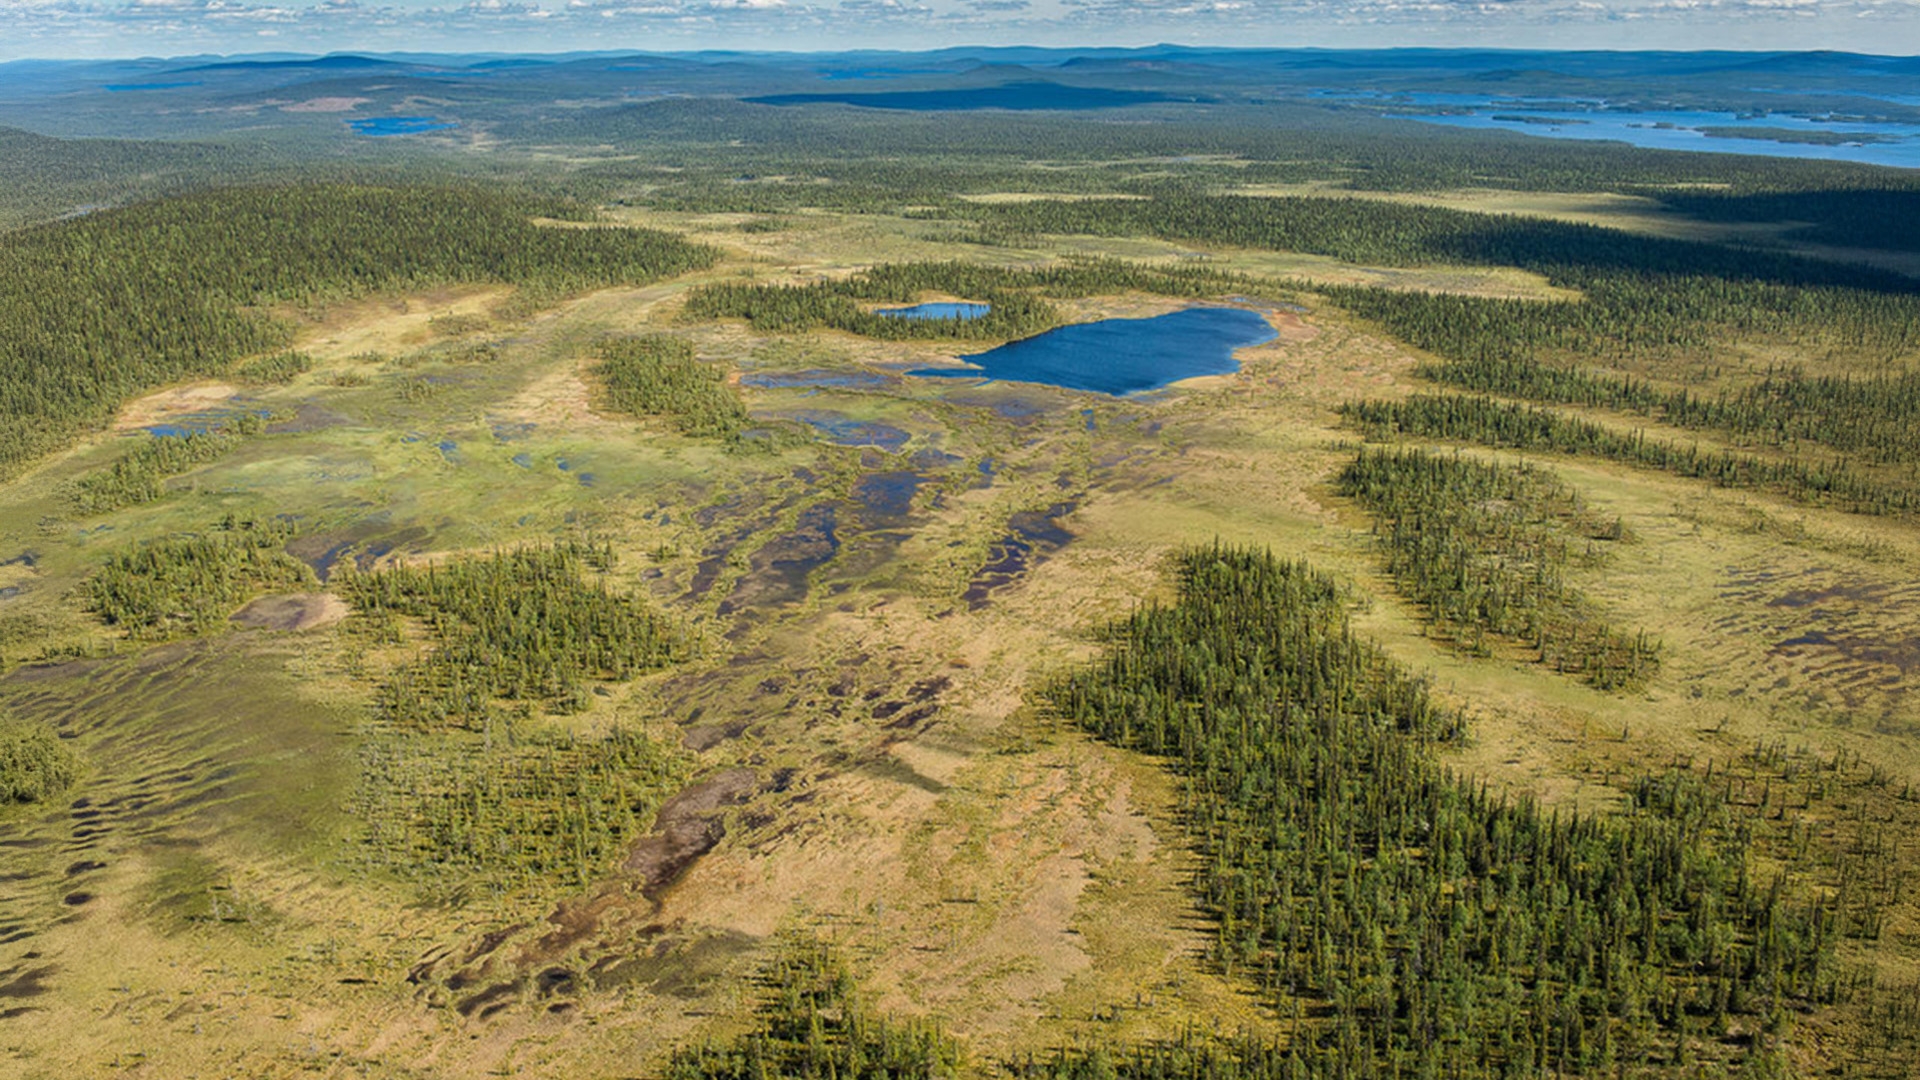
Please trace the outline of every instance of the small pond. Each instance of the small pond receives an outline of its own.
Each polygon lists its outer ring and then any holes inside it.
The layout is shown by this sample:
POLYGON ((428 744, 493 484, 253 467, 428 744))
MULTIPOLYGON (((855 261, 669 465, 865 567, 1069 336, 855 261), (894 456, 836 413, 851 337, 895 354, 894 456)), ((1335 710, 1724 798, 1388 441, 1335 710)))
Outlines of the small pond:
POLYGON ((971 320, 982 318, 991 311, 990 304, 970 302, 928 302, 900 308, 878 309, 874 313, 886 317, 913 320, 929 320, 948 319, 971 320))
POLYGON ((413 134, 450 129, 458 126, 458 122, 423 116, 385 117, 358 119, 346 121, 347 125, 357 134, 377 137, 413 134))
POLYGON ((1111 319, 1065 326, 962 359, 973 366, 914 370, 911 375, 953 378, 978 378, 1039 383, 1116 395, 1152 390, 1187 378, 1234 373, 1240 368, 1233 354, 1237 349, 1274 340, 1278 334, 1261 314, 1246 309, 1196 307, 1144 319, 1111 319))

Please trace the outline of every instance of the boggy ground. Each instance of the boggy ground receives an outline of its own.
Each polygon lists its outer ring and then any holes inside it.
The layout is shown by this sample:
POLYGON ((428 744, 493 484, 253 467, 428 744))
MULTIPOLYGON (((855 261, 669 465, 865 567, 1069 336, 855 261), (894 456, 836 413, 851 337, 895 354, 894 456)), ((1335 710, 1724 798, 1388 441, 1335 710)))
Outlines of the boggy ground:
MULTIPOLYGON (((396 299, 315 314, 301 346, 320 362, 287 387, 184 386, 135 402, 111 431, 0 489, 0 706, 57 725, 85 757, 87 776, 57 807, 7 812, 0 841, 0 1060, 13 1075, 644 1076, 675 1046, 737 1030, 770 935, 798 925, 843 944, 883 1008, 941 1018, 969 1046, 974 1069, 1087 1036, 1156 1037, 1192 1030, 1283 1032, 1283 1022, 1204 957, 1210 926, 1184 890, 1192 859, 1176 827, 1174 782, 1155 765, 1056 726, 1036 698, 1049 676, 1093 654, 1100 625, 1167 591, 1166 554, 1217 537, 1307 558, 1355 586, 1357 623, 1475 717, 1456 768, 1560 807, 1607 809, 1629 775, 1678 762, 1736 761, 1758 744, 1820 760, 1854 754, 1898 785, 1920 778, 1911 587, 1920 547, 1912 529, 1591 463, 1551 463, 1630 538, 1580 580, 1618 625, 1648 628, 1667 643, 1664 671, 1641 693, 1604 695, 1512 654, 1470 659, 1432 641, 1378 573, 1363 517, 1328 486, 1353 444, 1330 410, 1343 399, 1405 392, 1415 357, 1307 296, 1255 296, 1282 336, 1242 354, 1243 371, 1132 399, 902 375, 953 350, 824 334, 778 339, 677 317, 687 280, 589 295, 532 318, 484 290, 396 299), (498 891, 482 880, 400 878, 367 857, 359 776, 371 746, 369 660, 332 592, 254 602, 215 638, 134 648, 91 621, 72 592, 94 565, 127 543, 206 526, 226 514, 288 517, 316 575, 587 534, 616 547, 615 584, 642 589, 696 632, 696 655, 670 670, 611 688, 568 726, 636 725, 681 749, 687 783, 595 882, 498 891), (731 374, 759 423, 796 435, 771 452, 738 454, 597 409, 587 350, 596 336, 642 330, 682 333, 731 374), (256 408, 276 413, 270 431, 177 479, 167 499, 106 515, 80 516, 63 485, 114 458, 127 431, 189 414, 256 408)), ((743 234, 728 216, 666 220, 733 253, 708 276, 790 279, 909 256, 1030 261, 1048 255, 959 244, 906 220, 805 215, 787 232, 743 234)), ((1920 924, 1901 906, 1869 961, 1911 975, 1920 924)), ((1172 302, 1120 295, 1072 305, 1075 317, 1154 314, 1172 302)), ((1854 826, 1839 798, 1802 811, 1835 837, 1854 826)), ((1333 280, 1381 280, 1383 270, 1320 266, 1333 280)), ((1532 288, 1478 272, 1463 288, 1532 288)), ((1240 270, 1302 272, 1214 252, 1240 270)), ((1433 287, 1453 271, 1392 273, 1433 287)))

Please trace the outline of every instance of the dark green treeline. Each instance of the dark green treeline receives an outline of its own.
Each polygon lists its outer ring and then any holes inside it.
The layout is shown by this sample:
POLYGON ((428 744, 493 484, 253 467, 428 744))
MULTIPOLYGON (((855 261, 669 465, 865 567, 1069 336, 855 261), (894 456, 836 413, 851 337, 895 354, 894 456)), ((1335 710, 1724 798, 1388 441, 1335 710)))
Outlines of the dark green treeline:
POLYGON ((1903 483, 1866 473, 1841 459, 1809 460, 1796 454, 1779 460, 1650 438, 1642 428, 1623 433, 1548 409, 1476 395, 1417 394, 1401 401, 1369 400, 1344 403, 1337 411, 1369 440, 1387 440, 1399 436, 1477 443, 1491 447, 1595 457, 1708 481, 1722 487, 1773 490, 1799 500, 1866 514, 1906 514, 1920 506, 1920 493, 1903 483))
POLYGON ((1204 859, 1196 889, 1217 920, 1216 955, 1302 1019, 1300 1035, 1261 1076, 1521 1076, 1679 1064, 1697 1054, 1737 1061, 1766 1057, 1784 1007, 1833 995, 1831 913, 1798 907, 1751 882, 1738 835, 1725 835, 1707 808, 1685 821, 1641 811, 1616 820, 1544 813, 1449 775, 1434 758, 1434 748, 1461 735, 1461 718, 1432 702, 1424 686, 1349 631, 1342 594, 1330 578, 1263 553, 1214 547, 1182 554, 1178 602, 1145 608, 1114 629, 1108 659, 1063 681, 1051 696, 1061 713, 1115 744, 1168 758, 1185 780, 1182 816, 1204 859), (1746 1043, 1731 1037, 1735 1025, 1759 1034, 1746 1043))
POLYGON ((942 339, 1000 340, 1030 335, 1057 325, 1060 313, 1046 298, 1068 298, 1133 290, 1175 296, 1210 296, 1250 286, 1248 279, 1200 268, 1159 269, 1115 260, 1096 260, 1035 269, 1010 269, 955 262, 888 263, 841 279, 798 285, 711 285, 692 291, 685 311, 694 318, 744 318, 755 330, 789 332, 827 327, 887 340, 942 339), (867 309, 873 303, 911 303, 927 293, 944 293, 992 305, 988 314, 976 319, 907 319, 882 316, 867 309))
POLYGON ((498 282, 518 285, 541 298, 614 283, 648 280, 709 264, 713 253, 663 233, 632 229, 548 228, 533 224, 532 215, 568 213, 567 207, 507 199, 476 190, 312 185, 225 190, 144 204, 0 236, 0 475, 11 471, 101 422, 130 395, 184 377, 221 374, 247 355, 285 346, 289 330, 257 309, 277 303, 304 302, 386 288, 419 288, 456 282, 498 282))
MULTIPOLYGON (((1863 377, 1806 375, 1796 371, 1772 372, 1737 390, 1711 395, 1661 387, 1629 376, 1549 363, 1529 355, 1483 352, 1461 345, 1459 357, 1444 351, 1445 363, 1423 365, 1417 373, 1447 386, 1550 403, 1606 408, 1641 413, 1678 427, 1722 431, 1737 439, 1792 452, 1825 449, 1853 454, 1870 463, 1912 465, 1920 459, 1920 375, 1905 373, 1863 377)), ((1434 343, 1444 350, 1453 345, 1434 343)))
POLYGON ((1643 633, 1625 633, 1605 623, 1593 605, 1566 581, 1571 563, 1597 559, 1595 541, 1617 541, 1623 533, 1619 522, 1601 522, 1586 511, 1575 493, 1550 472, 1524 464, 1494 464, 1419 449, 1365 449, 1340 473, 1335 486, 1370 511, 1384 562, 1399 591, 1421 607, 1422 617, 1436 634, 1480 655, 1488 653, 1488 635, 1520 642, 1538 651, 1540 661, 1558 671, 1575 673, 1599 689, 1614 690, 1638 686, 1657 670, 1659 646, 1643 633))
POLYGON ((397 565, 372 573, 344 573, 337 579, 341 593, 355 605, 357 626, 380 641, 400 641, 403 617, 422 621, 436 647, 420 662, 400 668, 381 684, 377 700, 384 718, 398 726, 431 730, 452 727, 487 729, 503 717, 498 703, 504 699, 559 712, 576 712, 588 704, 589 681, 625 680, 668 663, 685 649, 684 632, 640 595, 612 590, 604 580, 587 581, 587 570, 610 571, 614 557, 607 547, 572 542, 419 565, 397 565))

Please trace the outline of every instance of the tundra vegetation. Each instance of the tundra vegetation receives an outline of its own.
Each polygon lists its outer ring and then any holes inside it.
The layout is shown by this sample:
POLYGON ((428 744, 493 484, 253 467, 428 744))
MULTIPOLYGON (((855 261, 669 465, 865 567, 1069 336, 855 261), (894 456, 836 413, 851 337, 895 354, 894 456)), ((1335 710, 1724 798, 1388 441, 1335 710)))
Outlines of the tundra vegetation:
MULTIPOLYGON (((540 97, 513 63, 488 74, 371 67, 208 68, 147 119, 168 142, 0 133, 0 829, 0 1073, 580 1075, 1295 1080, 1328 1077, 1905 1078, 1920 1047, 1919 723, 1920 287, 1912 271, 1920 189, 1905 172, 1837 162, 1670 153, 1416 127, 1369 98, 1316 103, 1220 73, 1205 102, 1162 100, 1101 114, 912 112, 747 100, 807 90, 818 71, 653 57, 701 95, 633 98, 659 72, 599 60, 557 63, 540 97), (1240 371, 1128 397, 910 373, 1068 323, 1158 315, 1200 302, 1257 311, 1277 338, 1239 352, 1240 371), (476 111, 432 132, 373 140, 345 129, 342 86, 384 110, 430 91, 476 111), (957 299, 990 305, 981 318, 898 320, 880 308, 957 299), (301 110, 264 81, 314 89, 301 110)), ((21 107, 99 137, 124 121, 70 102, 21 107)))

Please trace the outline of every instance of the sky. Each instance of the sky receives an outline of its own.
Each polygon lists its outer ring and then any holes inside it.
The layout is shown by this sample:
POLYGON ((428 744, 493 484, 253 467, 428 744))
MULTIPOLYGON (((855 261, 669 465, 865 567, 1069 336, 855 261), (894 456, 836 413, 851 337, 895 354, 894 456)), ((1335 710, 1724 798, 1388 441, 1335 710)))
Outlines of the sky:
POLYGON ((1142 45, 1165 42, 1195 45, 1364 47, 1445 46, 1540 48, 1751 49, 1834 49, 1898 55, 1920 54, 1920 0, 461 0, 0 0, 0 59, 398 50, 540 52, 592 49, 678 50, 704 48, 771 50, 929 49, 957 45, 1142 45))

